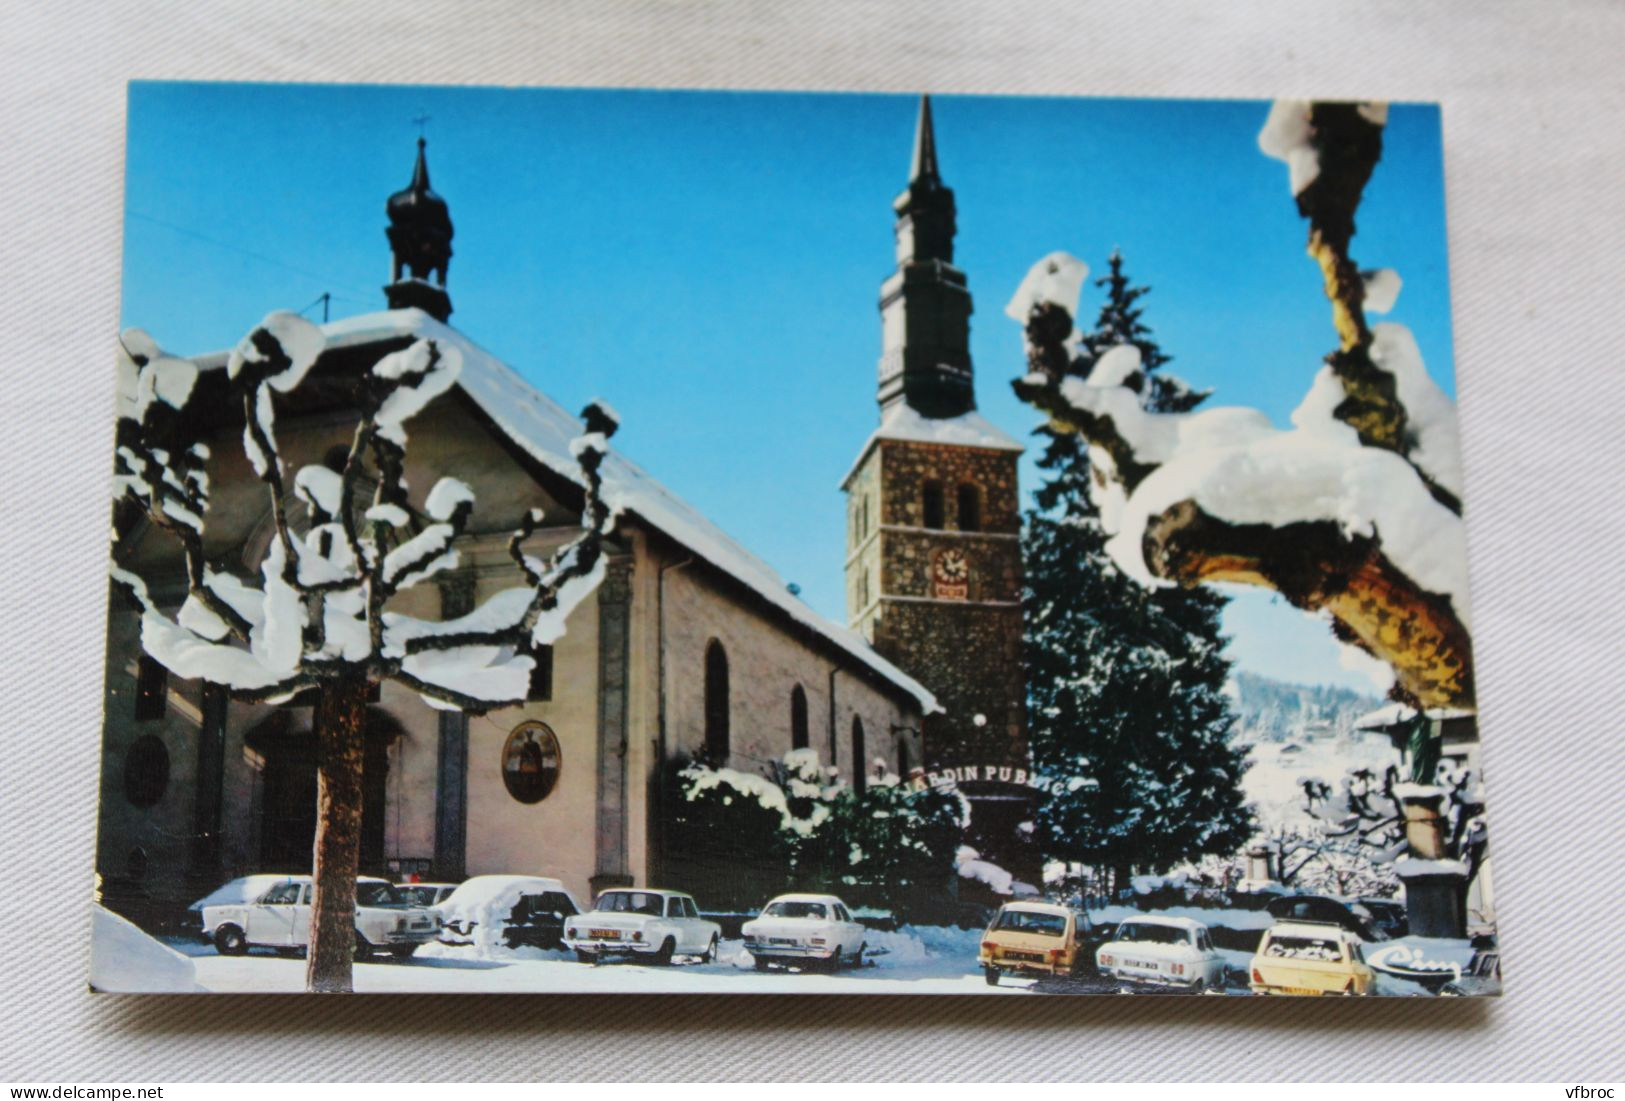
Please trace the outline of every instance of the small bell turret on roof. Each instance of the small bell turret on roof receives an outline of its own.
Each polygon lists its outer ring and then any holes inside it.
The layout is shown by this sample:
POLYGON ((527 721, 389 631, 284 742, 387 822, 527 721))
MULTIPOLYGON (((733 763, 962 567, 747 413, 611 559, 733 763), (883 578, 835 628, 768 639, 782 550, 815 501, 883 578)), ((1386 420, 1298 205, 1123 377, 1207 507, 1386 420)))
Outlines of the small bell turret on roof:
POLYGON ((426 141, 420 136, 412 180, 406 188, 390 196, 386 206, 389 224, 386 230, 392 253, 392 282, 384 288, 390 309, 418 308, 445 323, 453 310, 446 289, 447 270, 452 253, 451 241, 454 232, 447 203, 431 189, 425 151, 426 141))

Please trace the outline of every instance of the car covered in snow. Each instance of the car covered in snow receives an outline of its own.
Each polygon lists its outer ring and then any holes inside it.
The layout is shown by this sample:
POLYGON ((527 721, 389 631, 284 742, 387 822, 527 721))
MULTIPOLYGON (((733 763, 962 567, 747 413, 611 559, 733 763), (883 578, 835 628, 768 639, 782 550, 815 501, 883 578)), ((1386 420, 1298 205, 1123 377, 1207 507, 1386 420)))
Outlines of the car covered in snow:
POLYGON ((1096 951, 1096 962, 1101 974, 1125 983, 1170 987, 1197 993, 1225 987, 1226 965, 1213 945, 1208 928, 1204 923, 1189 918, 1146 915, 1121 921, 1109 940, 1096 951))
POLYGON ((670 964, 675 955, 694 956, 707 963, 715 961, 721 936, 721 925, 702 918, 693 897, 681 892, 635 888, 618 888, 602 892, 591 910, 567 921, 562 939, 583 963, 596 963, 610 956, 644 957, 656 964, 670 964))
POLYGON ((441 943, 453 946, 473 946, 484 952, 496 947, 515 948, 525 946, 556 950, 562 946, 565 921, 581 912, 579 904, 558 879, 519 875, 479 875, 464 881, 434 908, 442 923, 441 943))
POLYGON ((1369 993, 1375 974, 1363 959, 1361 938, 1335 922, 1280 921, 1265 932, 1249 966, 1249 986, 1254 994, 1317 995, 1335 994, 1362 995, 1369 993))
POLYGON ((774 964, 819 967, 834 971, 844 965, 861 966, 866 945, 866 928, 854 919, 848 907, 834 895, 797 893, 778 896, 766 905, 759 916, 741 926, 745 947, 758 970, 765 970, 774 964))
MULTIPOLYGON (((241 955, 257 945, 292 953, 308 948, 311 911, 312 881, 310 876, 276 875, 252 875, 232 880, 188 908, 196 920, 195 929, 224 955, 241 955)), ((382 950, 402 960, 411 956, 419 946, 437 939, 440 925, 434 913, 401 897, 391 883, 381 879, 359 876, 356 881, 355 933, 358 959, 382 950)))
POLYGON ((405 899, 415 904, 427 907, 433 907, 444 901, 456 888, 456 884, 446 883, 412 882, 396 885, 397 892, 405 899))
POLYGON ((993 918, 981 939, 978 959, 988 985, 997 985, 1003 973, 1071 974, 1087 965, 1089 958, 1088 940, 1093 927, 1086 915, 1061 905, 1032 901, 1015 901, 1004 904, 993 918))

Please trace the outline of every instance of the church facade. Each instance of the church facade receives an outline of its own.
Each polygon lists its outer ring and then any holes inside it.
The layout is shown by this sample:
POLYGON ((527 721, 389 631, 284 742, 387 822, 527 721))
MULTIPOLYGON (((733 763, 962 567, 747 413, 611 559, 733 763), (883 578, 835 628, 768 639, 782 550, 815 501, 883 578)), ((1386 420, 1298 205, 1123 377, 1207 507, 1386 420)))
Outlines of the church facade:
POLYGON ((965 275, 954 264, 956 201, 940 174, 930 100, 922 98, 909 183, 894 202, 897 270, 881 285, 882 342, 877 393, 881 424, 863 445, 842 486, 848 500, 847 604, 849 621, 886 657, 928 686, 944 708, 927 719, 923 776, 930 783, 954 783, 973 805, 968 841, 986 857, 1036 884, 1039 862, 1030 840, 1032 807, 1025 722, 1018 460, 1023 447, 977 413, 969 339, 972 302, 965 275))
MULTIPOLYGON (((449 881, 484 872, 557 876, 581 899, 612 884, 688 887, 704 898, 702 886, 668 881, 662 838, 664 776, 681 761, 698 758, 757 773, 793 748, 809 748, 850 783, 882 765, 905 774, 930 755, 924 721, 939 708, 932 693, 854 630, 823 620, 791 593, 777 573, 647 473, 612 451, 604 467, 606 496, 621 513, 604 582, 570 614, 565 633, 538 666, 526 704, 478 716, 431 708, 410 690, 386 681, 371 706, 367 734, 361 865, 366 872, 449 881)), ((530 508, 543 508, 548 522, 524 548, 542 555, 577 532, 585 493, 569 446, 581 423, 448 324, 452 224, 445 202, 432 191, 421 143, 412 183, 388 201, 389 239, 395 264, 388 311, 324 325, 326 347, 307 381, 278 413, 278 438, 289 467, 332 462, 354 429, 354 380, 379 358, 425 336, 456 347, 464 359, 460 380, 413 421, 406 478, 419 491, 451 472, 473 488, 477 504, 455 568, 402 595, 399 610, 430 619, 459 616, 517 580, 505 543, 530 508)), ((314 700, 305 695, 277 705, 234 703, 217 687, 173 678, 141 651, 139 613, 114 590, 109 616, 98 870, 107 903, 134 914, 169 915, 231 876, 264 871, 308 871, 315 818, 314 700)), ((204 548, 214 567, 253 579, 271 539, 270 505, 242 455, 242 411, 208 397, 211 387, 223 393, 224 353, 198 358, 201 408, 214 418, 209 473, 214 490, 204 548)), ((184 568, 169 536, 125 515, 119 561, 148 579, 155 599, 173 609, 185 596, 184 568)), ((306 522, 290 498, 290 521, 306 522)))

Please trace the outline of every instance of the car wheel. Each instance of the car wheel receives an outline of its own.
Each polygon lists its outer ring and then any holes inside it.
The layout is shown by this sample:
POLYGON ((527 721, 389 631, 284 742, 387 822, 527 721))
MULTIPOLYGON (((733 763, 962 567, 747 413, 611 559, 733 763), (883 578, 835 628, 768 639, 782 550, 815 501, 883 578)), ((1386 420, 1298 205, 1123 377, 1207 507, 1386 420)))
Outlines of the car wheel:
POLYGON ((390 947, 390 953, 395 960, 404 962, 411 959, 419 945, 413 944, 404 944, 390 947))
POLYGON ((675 938, 667 937, 654 955, 652 962, 658 966, 667 966, 671 964, 675 951, 675 938))
POLYGON ((863 958, 867 947, 866 942, 860 942, 851 962, 854 969, 861 969, 863 966, 863 958))
POLYGON ((706 949, 700 957, 701 964, 708 964, 713 963, 717 959, 719 946, 719 941, 717 936, 713 935, 710 940, 706 949))
POLYGON ((838 945, 834 950, 832 954, 824 963, 823 969, 830 974, 837 974, 842 967, 843 955, 838 945))
POLYGON ((358 928, 355 932, 355 941, 353 949, 353 959, 358 962, 368 960, 372 954, 373 947, 358 928))
POLYGON ((597 964, 599 957, 598 953, 582 949, 577 949, 575 953, 579 962, 586 964, 597 964))
POLYGON ((1192 985, 1190 989, 1191 993, 1199 995, 1204 993, 1206 989, 1206 985, 1204 980, 1199 978, 1192 985))
POLYGON ((218 928, 214 936, 214 943, 220 955, 234 956, 242 955, 247 952, 248 946, 244 932, 240 927, 232 924, 225 924, 218 928))
POLYGON ((984 970, 984 978, 987 985, 992 986, 998 986, 1000 979, 1000 969, 993 967, 986 967, 984 970))
POLYGON ((771 962, 766 958, 761 956, 753 956, 753 960, 755 969, 760 972, 764 972, 768 970, 771 962))

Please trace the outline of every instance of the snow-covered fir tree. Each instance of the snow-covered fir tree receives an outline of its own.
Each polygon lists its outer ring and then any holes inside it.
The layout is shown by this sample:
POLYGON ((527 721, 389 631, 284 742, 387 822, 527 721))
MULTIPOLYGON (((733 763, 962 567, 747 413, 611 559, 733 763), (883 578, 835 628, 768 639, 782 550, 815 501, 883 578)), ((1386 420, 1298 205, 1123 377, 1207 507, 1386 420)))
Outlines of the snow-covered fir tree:
MULTIPOLYGON (((1132 868, 1157 870, 1243 845, 1251 822, 1240 791, 1245 753, 1229 743, 1232 717, 1224 689, 1230 666, 1221 654, 1220 613, 1226 600, 1211 589, 1148 588, 1127 577, 1112 563, 1093 490, 1087 445, 1077 434, 1044 429, 1048 443, 1038 465, 1046 474, 1024 523, 1026 649, 1028 662, 1030 742, 1035 770, 1059 782, 1038 814, 1039 836, 1047 857, 1125 873, 1132 868)), ((1117 252, 1101 284, 1107 295, 1094 330, 1082 336, 1066 371, 1086 378, 1106 352, 1130 344, 1140 353, 1140 371, 1124 381, 1138 389, 1144 408, 1157 412, 1186 412, 1206 398, 1174 377, 1156 373, 1168 360, 1143 321, 1140 301, 1149 288, 1131 286, 1117 252)))

